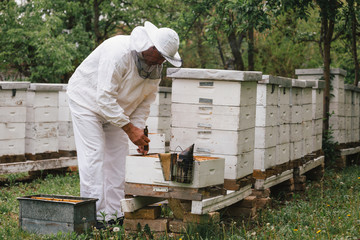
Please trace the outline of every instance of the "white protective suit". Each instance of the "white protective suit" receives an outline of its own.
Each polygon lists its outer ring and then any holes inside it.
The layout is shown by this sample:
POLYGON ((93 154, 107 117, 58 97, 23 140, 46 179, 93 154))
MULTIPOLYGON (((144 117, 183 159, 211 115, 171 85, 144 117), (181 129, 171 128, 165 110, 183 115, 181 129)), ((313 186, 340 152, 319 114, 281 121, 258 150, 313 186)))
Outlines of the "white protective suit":
POLYGON ((81 64, 70 79, 67 90, 72 116, 75 140, 77 150, 80 179, 80 193, 82 197, 99 198, 96 204, 98 220, 102 220, 105 212, 105 221, 123 216, 119 200, 124 199, 125 159, 128 152, 128 137, 121 127, 130 122, 140 128, 144 128, 150 109, 150 104, 155 100, 160 79, 144 79, 139 76, 132 51, 142 52, 152 46, 152 42, 147 37, 143 27, 136 27, 130 36, 115 36, 105 41, 94 50, 81 64))

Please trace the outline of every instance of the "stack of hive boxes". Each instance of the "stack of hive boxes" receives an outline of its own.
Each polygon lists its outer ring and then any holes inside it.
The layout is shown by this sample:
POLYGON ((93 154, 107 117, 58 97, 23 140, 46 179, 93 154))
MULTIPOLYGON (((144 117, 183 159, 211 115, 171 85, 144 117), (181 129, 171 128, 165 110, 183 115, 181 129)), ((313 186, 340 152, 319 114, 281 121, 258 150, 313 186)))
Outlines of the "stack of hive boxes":
POLYGON ((146 123, 148 127, 150 133, 162 133, 165 137, 166 147, 168 148, 170 140, 171 130, 170 132, 171 126, 171 87, 160 87, 158 92, 156 98, 155 102, 151 104, 150 109, 150 113, 146 123))
POLYGON ((280 127, 279 122, 278 111, 279 79, 277 77, 266 75, 262 75, 262 81, 258 81, 257 90, 256 115, 256 123, 255 134, 254 169, 264 171, 267 169, 276 165, 277 149, 277 144, 283 144, 278 142, 279 129, 280 127))
POLYGON ((37 154, 58 152, 58 146, 59 142, 58 135, 58 113, 59 91, 63 89, 63 86, 58 84, 31 84, 27 93, 27 114, 25 144, 25 153, 29 159, 36 158, 37 154))
POLYGON ((306 82, 294 79, 293 78, 292 83, 290 101, 291 116, 290 127, 290 160, 297 160, 303 157, 304 140, 303 142, 305 132, 303 126, 303 114, 304 114, 302 106, 302 97, 303 89, 306 85, 306 82))
POLYGON ((172 78, 172 119, 171 130, 170 151, 179 151, 195 143, 195 154, 200 155, 225 158, 225 179, 240 179, 253 173, 255 126, 256 102, 256 93, 257 81, 261 80, 261 72, 249 72, 203 69, 168 69, 168 77, 172 78))
MULTIPOLYGON (((14 156, 20 157, 20 161, 24 160, 25 148, 25 136, 26 114, 26 91, 30 84, 31 83, 25 82, 0 82, 0 152, 0 163, 4 163, 3 158, 7 156, 11 158, 14 156)), ((14 159, 10 159, 11 162, 14 159)))
POLYGON ((66 155, 74 151, 76 151, 74 135, 72 126, 72 122, 70 109, 68 103, 69 100, 67 94, 66 95, 67 84, 62 84, 62 88, 59 92, 59 101, 58 122, 59 126, 58 135, 58 144, 59 154, 60 152, 62 156, 64 154, 66 155))
POLYGON ((297 82, 301 81, 305 83, 305 86, 306 87, 302 88, 302 114, 303 136, 303 151, 302 155, 305 156, 313 152, 313 146, 314 142, 313 133, 313 113, 312 90, 314 86, 315 88, 315 82, 313 81, 300 80, 296 80, 297 82))
MULTIPOLYGON (((345 100, 345 91, 344 78, 346 74, 346 71, 338 68, 334 68, 330 70, 332 76, 331 83, 332 89, 330 93, 331 94, 329 111, 331 115, 329 119, 329 123, 333 132, 334 141, 340 143, 345 143, 346 139, 345 135, 346 133, 345 100)), ((310 80, 316 80, 323 79, 323 69, 296 69, 295 72, 299 79, 310 80)))
POLYGON ((278 77, 280 80, 279 84, 278 105, 278 118, 279 130, 277 146, 276 165, 281 165, 290 161, 290 149, 291 145, 290 142, 291 114, 291 109, 290 105, 291 101, 291 93, 292 81, 290 78, 278 77))
POLYGON ((345 135, 345 139, 344 143, 357 142, 359 141, 359 118, 357 117, 359 113, 359 103, 358 88, 352 85, 345 84, 344 89, 345 95, 344 93, 345 101, 345 111, 344 115, 345 119, 345 129, 346 127, 345 135))
POLYGON ((323 119, 323 98, 325 83, 324 81, 317 80, 316 82, 315 80, 315 85, 312 90, 312 98, 313 110, 312 114, 313 128, 313 147, 312 152, 316 152, 322 149, 322 141, 323 119))

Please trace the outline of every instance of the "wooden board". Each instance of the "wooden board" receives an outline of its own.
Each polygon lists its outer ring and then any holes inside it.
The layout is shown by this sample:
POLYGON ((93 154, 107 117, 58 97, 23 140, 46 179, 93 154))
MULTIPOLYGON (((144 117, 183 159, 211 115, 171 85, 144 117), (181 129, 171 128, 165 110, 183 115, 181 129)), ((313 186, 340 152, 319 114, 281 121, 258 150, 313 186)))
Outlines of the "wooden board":
POLYGON ((274 186, 292 178, 293 178, 293 169, 282 172, 281 174, 275 175, 272 176, 266 179, 256 179, 255 184, 255 189, 260 190, 266 189, 274 186))
POLYGON ((52 169, 67 167, 72 166, 77 166, 77 157, 59 157, 61 158, 43 160, 35 161, 30 161, 14 163, 0 164, 0 174, 4 174, 34 171, 52 169))
POLYGON ((238 191, 229 192, 227 195, 222 195, 211 198, 205 199, 201 201, 192 201, 191 213, 194 214, 204 214, 224 208, 238 202, 246 197, 251 195, 252 190, 251 189, 251 185, 242 188, 238 191))
POLYGON ((124 212, 133 212, 137 210, 152 204, 160 202, 164 200, 163 198, 147 197, 137 196, 135 197, 127 198, 123 199, 120 201, 123 213, 124 212))
POLYGON ((317 158, 304 164, 304 165, 299 167, 300 170, 299 173, 301 175, 311 170, 324 163, 325 156, 321 156, 317 158))

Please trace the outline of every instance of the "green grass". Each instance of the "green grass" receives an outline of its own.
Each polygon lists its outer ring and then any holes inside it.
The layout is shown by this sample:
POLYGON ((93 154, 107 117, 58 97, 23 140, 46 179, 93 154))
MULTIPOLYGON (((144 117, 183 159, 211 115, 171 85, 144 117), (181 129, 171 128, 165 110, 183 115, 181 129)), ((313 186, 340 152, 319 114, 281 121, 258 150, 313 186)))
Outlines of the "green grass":
MULTIPOLYGON (((273 208, 260 210, 256 219, 252 220, 227 219, 223 217, 220 224, 211 224, 203 226, 192 226, 183 234, 174 239, 294 239, 360 239, 360 166, 351 166, 340 172, 328 169, 323 180, 316 182, 308 182, 306 193, 301 195, 295 195, 291 201, 284 202, 276 201, 273 208)), ((102 231, 89 231, 88 233, 76 236, 75 234, 59 234, 55 236, 42 236, 28 233, 19 229, 18 224, 19 204, 16 198, 22 196, 37 194, 79 195, 79 178, 77 174, 68 174, 64 176, 48 176, 42 180, 36 180, 31 183, 24 184, 14 183, 7 187, 1 187, 0 192, 0 239, 125 239, 123 229, 120 227, 118 232, 102 231)), ((149 234, 142 232, 131 239, 146 239, 149 234)), ((165 236, 161 239, 173 239, 169 236, 165 236)))

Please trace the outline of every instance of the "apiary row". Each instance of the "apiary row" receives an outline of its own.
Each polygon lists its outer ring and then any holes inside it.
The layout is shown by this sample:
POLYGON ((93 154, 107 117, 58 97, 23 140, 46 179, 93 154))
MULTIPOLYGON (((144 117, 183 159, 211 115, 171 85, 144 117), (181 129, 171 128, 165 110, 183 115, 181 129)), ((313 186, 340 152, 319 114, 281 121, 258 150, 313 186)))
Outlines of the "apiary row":
POLYGON ((8 155, 12 156, 28 154, 33 155, 46 152, 58 152, 59 150, 70 151, 74 151, 75 149, 70 113, 67 106, 66 89, 66 84, 31 84, 27 82, 0 82, 0 106, 1 110, 0 121, 0 142, 1 140, 0 156, 8 155))

